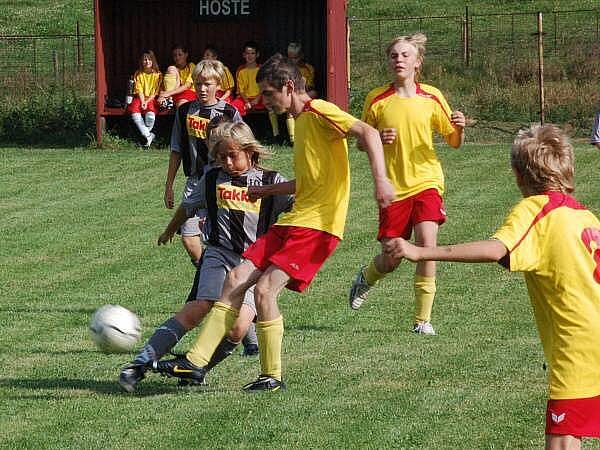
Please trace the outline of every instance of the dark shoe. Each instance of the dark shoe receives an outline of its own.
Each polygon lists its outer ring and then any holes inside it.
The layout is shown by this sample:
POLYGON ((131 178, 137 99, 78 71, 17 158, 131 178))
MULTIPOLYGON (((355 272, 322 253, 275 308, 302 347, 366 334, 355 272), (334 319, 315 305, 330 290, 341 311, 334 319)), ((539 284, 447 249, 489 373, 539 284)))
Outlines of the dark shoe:
POLYGON ((255 356, 259 354, 259 350, 257 345, 255 344, 249 344, 244 346, 242 353, 242 356, 248 357, 255 356))
POLYGON ((273 392, 285 389, 285 384, 281 381, 271 377, 261 375, 256 381, 246 384, 242 389, 247 392, 269 391, 273 392))
POLYGON ((177 358, 169 360, 159 361, 153 361, 151 367, 153 371, 159 373, 164 376, 175 377, 181 379, 191 380, 195 384, 204 384, 206 372, 205 368, 196 366, 184 357, 182 358, 177 358))
POLYGON ((133 392, 138 382, 145 378, 146 366, 141 364, 130 364, 122 369, 120 373, 118 382, 121 387, 127 392, 133 392))

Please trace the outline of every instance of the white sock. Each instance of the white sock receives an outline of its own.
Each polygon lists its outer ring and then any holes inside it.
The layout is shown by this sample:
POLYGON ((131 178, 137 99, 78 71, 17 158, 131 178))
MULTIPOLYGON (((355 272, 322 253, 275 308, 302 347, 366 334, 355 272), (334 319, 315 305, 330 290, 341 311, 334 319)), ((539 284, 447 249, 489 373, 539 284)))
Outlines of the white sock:
POLYGON ((150 134, 149 130, 146 126, 142 117, 140 113, 134 113, 131 115, 133 121, 137 127, 143 137, 147 138, 150 134))
POLYGON ((150 111, 151 112, 147 112, 144 119, 146 127, 147 127, 149 132, 152 130, 155 123, 155 113, 150 111))

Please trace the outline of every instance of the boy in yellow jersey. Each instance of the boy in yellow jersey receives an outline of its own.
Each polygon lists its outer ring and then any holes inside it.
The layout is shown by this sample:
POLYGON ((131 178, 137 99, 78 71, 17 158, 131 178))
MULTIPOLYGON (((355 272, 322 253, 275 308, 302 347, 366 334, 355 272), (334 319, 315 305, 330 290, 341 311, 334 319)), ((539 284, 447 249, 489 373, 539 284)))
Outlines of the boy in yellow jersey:
POLYGON ((385 207, 393 196, 393 189, 385 173, 382 145, 376 130, 343 111, 333 104, 322 100, 312 100, 305 91, 303 78, 295 64, 277 53, 260 68, 257 78, 266 107, 279 114, 289 112, 295 116, 297 127, 294 155, 295 180, 268 186, 249 188, 249 195, 258 201, 267 196, 295 193, 295 202, 291 212, 283 214, 275 224, 242 254, 245 260, 232 271, 226 280, 221 297, 206 318, 195 342, 185 358, 153 363, 153 369, 166 375, 199 380, 203 378, 207 365, 219 343, 235 321, 245 292, 254 285, 261 370, 259 378, 243 387, 247 391, 275 391, 284 387, 282 380, 281 351, 283 336, 283 319, 277 305, 277 298, 283 287, 300 292, 305 289, 342 238, 348 205, 350 181, 346 135, 356 136, 368 153, 375 185, 375 196, 380 207, 385 207))
POLYGON ((512 210, 503 224, 489 240, 432 248, 416 247, 401 239, 390 242, 383 250, 392 258, 405 258, 415 262, 428 260, 470 262, 498 262, 511 271, 523 272, 526 282, 545 356, 549 366, 549 396, 546 415, 546 448, 580 449, 582 437, 600 437, 600 221, 569 194, 574 191, 573 174, 573 150, 566 137, 557 127, 546 125, 520 131, 511 148, 511 163, 517 184, 524 198, 512 210))
MULTIPOLYGON (((441 195, 444 190, 444 176, 434 148, 432 134, 434 130, 443 135, 447 143, 456 149, 463 143, 465 116, 459 111, 452 112, 439 89, 415 81, 422 67, 426 39, 425 35, 420 33, 396 38, 387 46, 388 64, 394 76, 393 82, 373 90, 368 94, 365 102, 362 119, 380 131, 384 148, 387 171, 395 189, 395 201, 387 208, 380 210, 378 239, 384 246, 388 241, 400 238, 409 239, 414 230, 416 245, 432 248, 436 245, 438 227, 445 222, 446 215, 441 195)), ((419 334, 434 335, 435 331, 430 321, 436 287, 435 272, 435 262, 428 261, 417 264, 414 282, 414 290, 416 303, 413 326, 413 331, 419 334)), ((370 264, 360 269, 350 291, 349 302, 352 309, 360 308, 370 289, 387 274, 395 270, 402 260, 391 258, 383 252, 374 258, 370 264)))
MULTIPOLYGON (((251 110, 260 111, 264 111, 265 107, 256 78, 260 65, 257 61, 260 54, 258 44, 253 41, 247 41, 244 45, 244 49, 242 55, 246 63, 238 68, 236 72, 236 84, 238 97, 230 103, 239 110, 241 115, 244 116, 251 110)), ((269 110, 268 115, 272 130, 272 134, 276 139, 279 135, 279 131, 277 115, 269 110)))
MULTIPOLYGON (((304 55, 301 44, 296 42, 289 42, 287 49, 287 55, 289 59, 297 65, 305 81, 305 89, 307 93, 311 98, 315 98, 318 96, 314 86, 315 71, 313 66, 304 60, 304 55)), ((286 123, 288 131, 288 135, 291 143, 293 144, 295 137, 295 124, 293 118, 289 113, 286 118, 286 123)))
MULTIPOLYGON (((222 83, 218 92, 217 93, 217 98, 218 98, 229 103, 233 100, 232 94, 235 84, 234 79, 230 71, 227 66, 223 65, 224 73, 224 77, 222 83)), ((205 48, 203 55, 203 59, 214 60, 219 60, 218 52, 215 46, 210 45, 205 48)))
POLYGON ((168 103, 172 106, 178 107, 185 103, 196 100, 196 94, 192 74, 196 65, 188 61, 188 51, 181 45, 175 45, 172 50, 172 56, 175 66, 169 66, 165 74, 163 89, 160 93, 158 100, 161 105, 168 103), (173 75, 167 78, 167 74, 173 75), (174 82, 170 81, 175 78, 174 82))

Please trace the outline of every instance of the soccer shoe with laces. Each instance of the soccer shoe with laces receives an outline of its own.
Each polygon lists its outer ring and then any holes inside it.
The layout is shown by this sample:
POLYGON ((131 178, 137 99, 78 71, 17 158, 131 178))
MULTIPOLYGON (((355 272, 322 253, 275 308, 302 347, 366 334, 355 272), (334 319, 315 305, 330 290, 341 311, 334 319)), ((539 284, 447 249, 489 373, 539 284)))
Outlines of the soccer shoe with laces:
POLYGON ((351 308, 355 310, 359 309, 367 298, 371 286, 369 286, 364 276, 364 271, 366 266, 360 267, 360 269, 351 287, 349 295, 349 304, 351 308))
POLYGON ((184 357, 180 357, 175 359, 160 361, 153 361, 151 367, 153 372, 159 373, 164 376, 173 377, 186 380, 188 385, 191 384, 201 385, 205 384, 206 371, 204 367, 198 367, 184 357))
POLYGON ((245 385, 242 389, 246 392, 253 392, 268 391, 273 392, 285 389, 285 385, 283 382, 272 377, 261 375, 258 379, 245 385))
POLYGON ((429 321, 422 321, 424 322, 419 322, 415 324, 412 331, 418 334, 429 335, 436 335, 435 331, 433 327, 429 321))
POLYGON ((118 381, 120 386, 127 392, 133 392, 138 382, 145 378, 146 365, 142 364, 132 363, 121 370, 118 381))

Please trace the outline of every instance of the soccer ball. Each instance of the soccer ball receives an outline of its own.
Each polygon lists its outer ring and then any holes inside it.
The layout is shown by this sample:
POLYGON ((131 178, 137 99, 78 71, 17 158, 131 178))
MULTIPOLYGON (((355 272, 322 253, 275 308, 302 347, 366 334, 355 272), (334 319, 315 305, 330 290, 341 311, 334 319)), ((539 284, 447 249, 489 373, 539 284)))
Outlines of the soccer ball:
POLYGON ((91 338, 100 350, 106 353, 121 353, 131 351, 139 341, 141 336, 141 325, 137 316, 132 312, 121 306, 108 304, 97 309, 92 318, 90 324, 90 328, 91 338))

